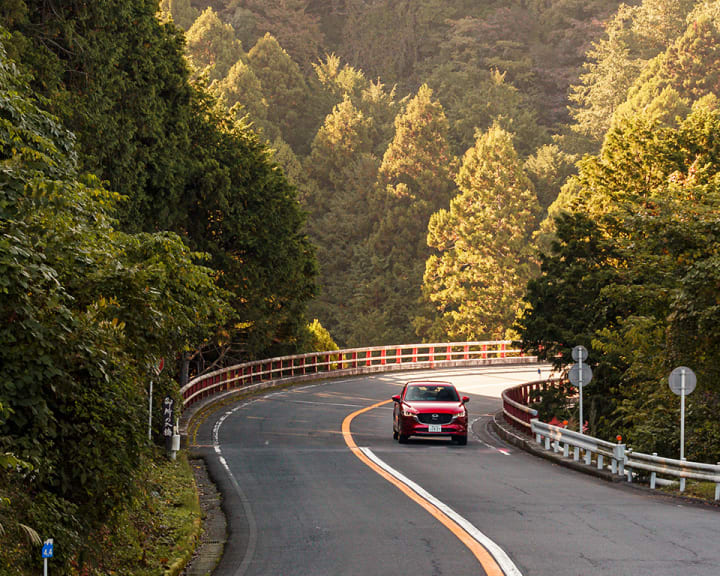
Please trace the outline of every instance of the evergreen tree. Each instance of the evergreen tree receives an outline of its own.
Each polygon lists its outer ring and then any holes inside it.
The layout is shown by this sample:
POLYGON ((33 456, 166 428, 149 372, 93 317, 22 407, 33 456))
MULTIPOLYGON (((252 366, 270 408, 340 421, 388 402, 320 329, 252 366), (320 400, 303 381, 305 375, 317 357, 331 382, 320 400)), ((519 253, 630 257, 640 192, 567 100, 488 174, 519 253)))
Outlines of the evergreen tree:
POLYGON ((606 25, 606 36, 594 43, 592 50, 588 53, 589 61, 584 64, 584 71, 578 84, 573 86, 570 98, 573 103, 571 113, 576 122, 574 129, 590 137, 594 142, 599 143, 609 127, 615 111, 627 98, 628 92, 650 60, 667 49, 684 31, 686 17, 697 2, 693 0, 644 0, 640 5, 631 7, 622 5, 612 20, 606 25))
POLYGON ((324 323, 340 342, 345 342, 350 328, 346 323, 352 323, 352 318, 343 318, 343 311, 346 307, 355 282, 352 263, 355 247, 365 241, 370 232, 371 221, 369 212, 370 194, 377 175, 379 160, 372 155, 371 122, 347 98, 336 106, 316 135, 307 164, 307 171, 317 185, 314 194, 306 200, 311 214, 310 233, 318 247, 318 259, 320 266, 320 293, 310 312, 322 316, 324 323))
POLYGON ((194 22, 186 33, 187 51, 190 62, 199 74, 205 74, 210 81, 223 79, 235 64, 245 56, 240 41, 236 39, 231 25, 222 22, 215 11, 211 8, 207 8, 194 22))
POLYGON ((283 139, 298 153, 305 153, 310 146, 306 136, 314 127, 315 120, 312 114, 312 99, 309 93, 307 83, 299 67, 273 36, 268 33, 255 44, 248 54, 249 65, 260 82, 268 107, 268 119, 279 129, 283 139))
POLYGON ((720 77, 716 64, 720 55, 720 21, 712 19, 711 15, 703 11, 696 11, 694 15, 696 19, 692 21, 685 32, 664 52, 651 61, 630 91, 626 102, 618 108, 614 120, 617 124, 625 118, 631 118, 639 114, 659 119, 668 124, 675 124, 678 117, 684 118, 691 109, 693 103, 706 96, 720 94, 720 77))
POLYGON ((441 105, 432 98, 432 91, 424 84, 395 121, 395 135, 384 156, 379 172, 379 186, 374 211, 378 220, 374 231, 367 241, 367 251, 373 256, 364 261, 365 269, 351 308, 356 318, 369 310, 378 310, 376 324, 369 330, 356 326, 351 342, 399 343, 408 342, 414 338, 412 323, 420 297, 424 264, 429 252, 426 243, 427 227, 431 214, 447 204, 454 190, 451 174, 455 161, 451 154, 447 138, 449 127, 441 105))
POLYGON ((187 163, 190 171, 183 198, 182 211, 185 215, 181 223, 192 245, 212 256, 211 265, 221 271, 220 284, 233 294, 232 303, 236 315, 229 330, 228 361, 239 361, 259 354, 288 353, 294 350, 305 324, 305 309, 315 290, 314 279, 316 274, 314 250, 303 232, 305 217, 298 204, 297 192, 275 162, 265 143, 244 122, 235 120, 208 94, 198 92, 194 102, 192 136, 198 154, 187 163))
POLYGON ((169 15, 175 24, 184 30, 188 30, 199 16, 199 11, 191 5, 190 0, 160 0, 159 8, 162 14, 169 15))
POLYGON ((283 46, 304 71, 308 71, 321 55, 324 42, 324 35, 319 25, 319 18, 308 10, 308 0, 243 0, 239 2, 230 2, 228 8, 228 21, 240 23, 251 29, 245 33, 248 37, 249 45, 253 44, 267 33, 271 35, 283 46))
POLYGON ((512 135, 494 125, 487 133, 478 135, 475 146, 467 151, 456 179, 460 192, 451 202, 449 210, 440 210, 429 220, 428 245, 435 251, 426 262, 424 294, 436 310, 436 317, 415 321, 422 335, 432 339, 471 340, 504 338, 522 307, 522 297, 526 284, 535 272, 531 239, 539 209, 533 187, 512 144, 512 135))
POLYGON ((221 94, 227 107, 232 108, 237 105, 241 108, 235 112, 240 115, 248 114, 250 122, 268 138, 280 136, 278 130, 268 122, 268 104, 263 95, 261 83, 251 68, 243 60, 238 60, 229 71, 227 75, 215 85, 216 90, 221 94))
POLYGON ((382 156, 392 138, 393 122, 397 112, 397 104, 395 100, 395 88, 387 92, 384 85, 380 80, 373 82, 368 81, 362 72, 348 65, 341 66, 341 59, 334 54, 326 55, 325 60, 314 65, 315 70, 319 83, 329 94, 330 98, 338 102, 346 98, 372 121, 371 128, 371 136, 375 153, 382 156))
POLYGON ((541 209, 546 210, 558 197, 563 185, 575 170, 574 165, 575 157, 563 152, 557 144, 549 144, 541 147, 525 161, 524 168, 528 176, 532 181, 541 209))

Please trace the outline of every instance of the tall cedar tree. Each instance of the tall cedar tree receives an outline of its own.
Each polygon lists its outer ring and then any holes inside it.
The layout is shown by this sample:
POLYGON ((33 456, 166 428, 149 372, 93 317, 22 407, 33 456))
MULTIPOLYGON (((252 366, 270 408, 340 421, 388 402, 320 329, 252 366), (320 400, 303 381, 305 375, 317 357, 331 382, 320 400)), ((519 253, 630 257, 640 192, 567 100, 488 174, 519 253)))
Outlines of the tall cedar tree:
POLYGON ((241 43, 236 39, 232 26, 223 23, 212 8, 207 8, 194 22, 186 34, 186 52, 192 65, 198 74, 206 76, 209 81, 219 80, 225 77, 233 66, 245 56, 241 43))
POLYGON ((381 344, 404 343, 415 339, 412 323, 420 300, 424 263, 430 253, 426 243, 427 227, 431 214, 447 205, 455 190, 451 175, 455 162, 448 143, 448 122, 441 106, 432 96, 432 90, 423 84, 413 99, 408 102, 406 110, 396 118, 394 138, 385 153, 379 172, 379 186, 376 210, 378 221, 376 229, 366 244, 365 259, 365 272, 361 277, 353 303, 356 316, 359 320, 355 328, 354 342, 369 342, 381 344))
POLYGON ((318 185, 317 192, 307 201, 311 211, 310 232, 318 248, 320 295, 310 310, 322 314, 324 324, 339 341, 347 345, 350 318, 343 318, 343 312, 348 306, 348 295, 352 293, 355 281, 353 264, 355 247, 366 240, 370 232, 371 221, 369 211, 372 191, 380 161, 372 153, 373 143, 371 138, 373 123, 346 98, 328 116, 313 142, 312 151, 307 163, 309 174, 318 185))
POLYGON ((307 153, 309 146, 307 134, 313 132, 316 128, 311 105, 312 101, 307 82, 299 66, 281 46, 275 38, 268 33, 258 41, 248 53, 249 64, 261 84, 263 93, 268 105, 268 120, 278 127, 283 139, 298 153, 307 153))
POLYGON ((434 252, 427 261, 424 278, 424 295, 431 303, 436 315, 428 319, 418 319, 416 323, 421 334, 435 341, 497 339, 505 338, 522 306, 522 298, 526 284, 535 272, 531 238, 540 208, 533 187, 513 146, 511 134, 494 125, 488 132, 478 135, 475 146, 467 151, 456 179, 460 192, 451 202, 449 210, 439 210, 430 220, 427 241, 434 252))

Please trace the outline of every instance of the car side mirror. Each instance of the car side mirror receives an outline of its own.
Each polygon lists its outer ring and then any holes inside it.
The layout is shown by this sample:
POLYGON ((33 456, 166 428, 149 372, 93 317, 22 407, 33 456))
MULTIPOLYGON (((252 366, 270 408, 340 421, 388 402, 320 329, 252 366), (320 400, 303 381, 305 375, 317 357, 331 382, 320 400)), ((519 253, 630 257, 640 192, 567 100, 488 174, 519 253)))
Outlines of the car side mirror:
POLYGON ((469 403, 470 399, 468 396, 463 396, 462 399, 462 403, 464 404, 469 403))
POLYGON ((399 395, 395 395, 391 397, 394 402, 400 403, 401 401, 401 396, 399 395))

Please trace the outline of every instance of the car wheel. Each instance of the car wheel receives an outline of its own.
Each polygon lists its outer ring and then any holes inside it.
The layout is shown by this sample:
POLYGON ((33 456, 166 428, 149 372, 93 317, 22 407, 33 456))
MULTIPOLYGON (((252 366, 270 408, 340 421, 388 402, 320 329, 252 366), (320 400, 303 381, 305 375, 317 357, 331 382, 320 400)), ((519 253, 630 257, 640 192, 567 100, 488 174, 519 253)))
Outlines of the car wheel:
POLYGON ((397 431, 395 430, 393 430, 393 439, 397 441, 399 436, 397 431))
POLYGON ((403 444, 407 443, 409 436, 404 434, 400 434, 399 433, 398 438, 399 443, 403 444))
POLYGON ((467 445, 467 435, 459 436, 459 435, 453 437, 454 442, 459 445, 467 445))

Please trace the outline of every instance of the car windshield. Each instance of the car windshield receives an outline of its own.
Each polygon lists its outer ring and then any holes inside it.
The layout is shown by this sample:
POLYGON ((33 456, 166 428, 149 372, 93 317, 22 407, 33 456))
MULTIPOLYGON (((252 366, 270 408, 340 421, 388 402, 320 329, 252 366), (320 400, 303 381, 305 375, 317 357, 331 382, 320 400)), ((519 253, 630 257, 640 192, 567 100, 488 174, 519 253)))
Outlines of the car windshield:
POLYGON ((424 384, 425 385, 414 385, 408 387, 405 396, 405 401, 416 401, 455 402, 459 401, 458 394, 452 386, 424 384))

